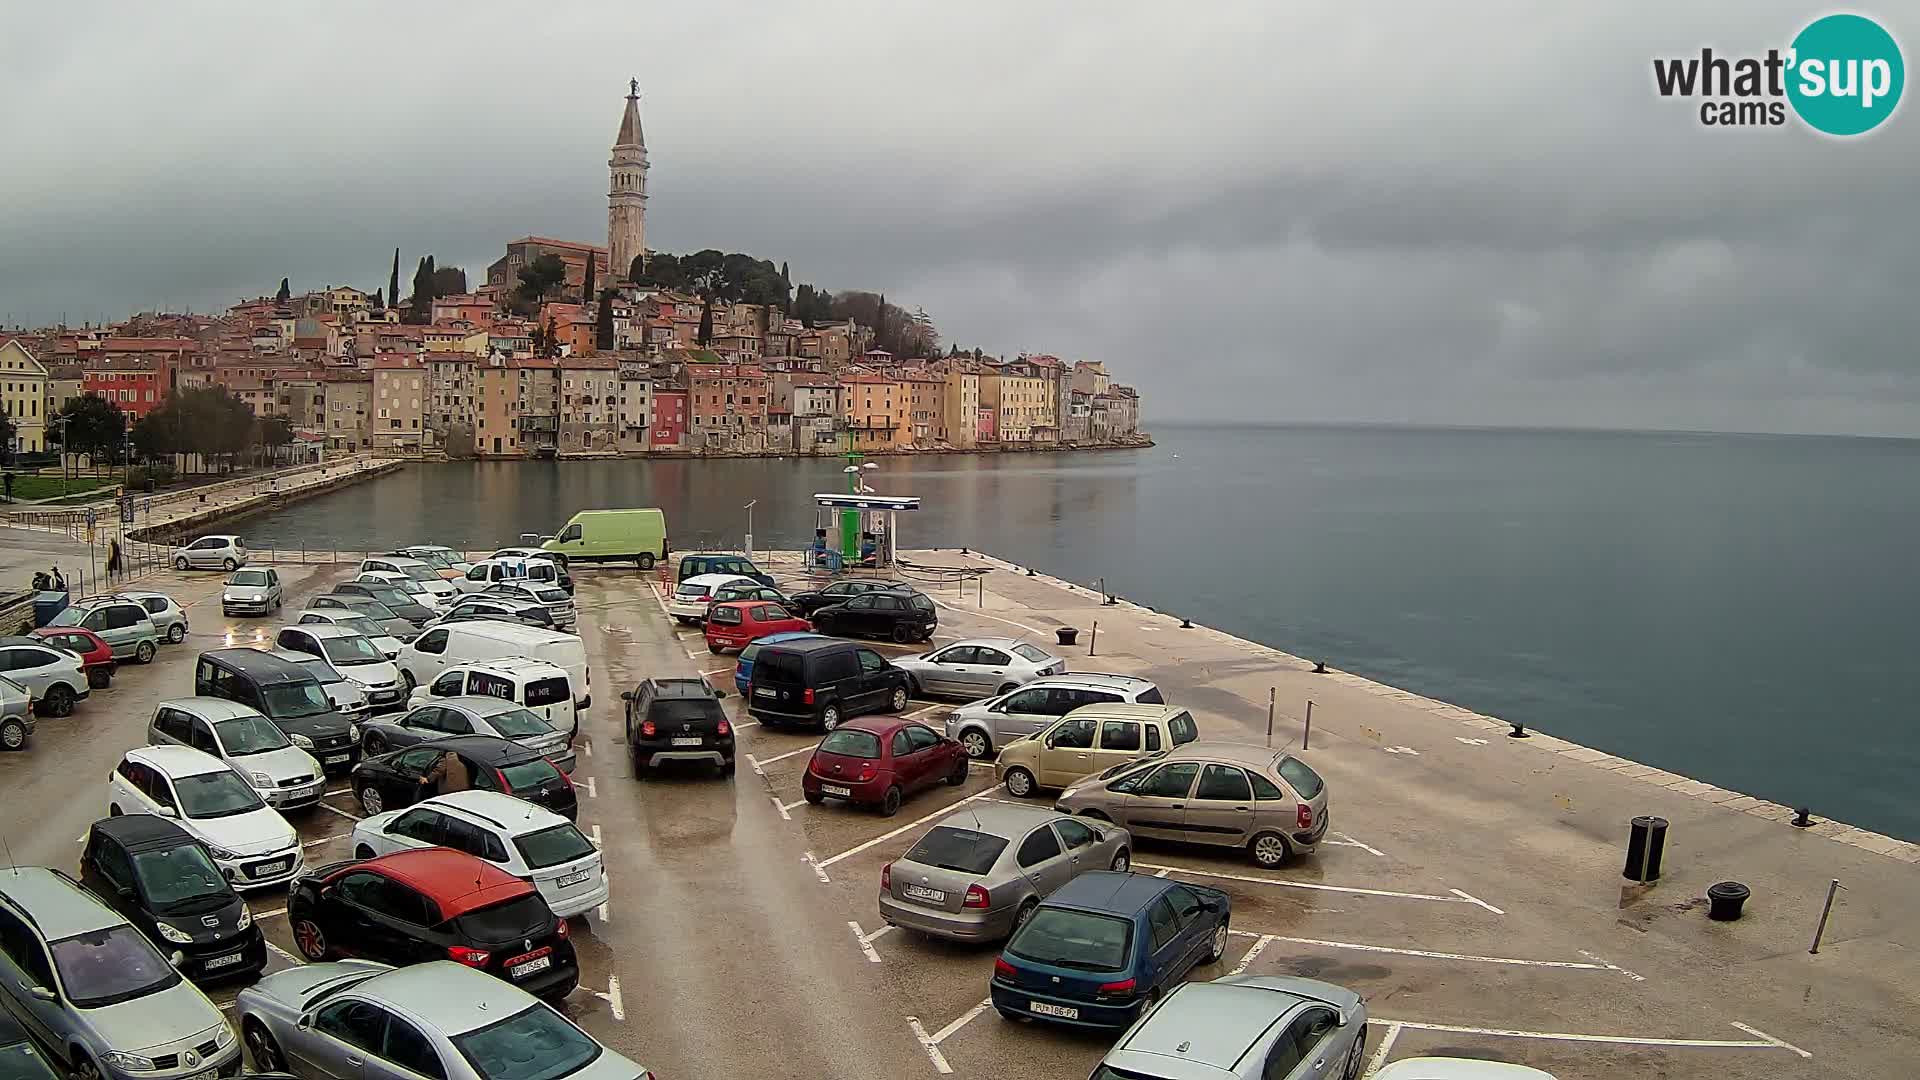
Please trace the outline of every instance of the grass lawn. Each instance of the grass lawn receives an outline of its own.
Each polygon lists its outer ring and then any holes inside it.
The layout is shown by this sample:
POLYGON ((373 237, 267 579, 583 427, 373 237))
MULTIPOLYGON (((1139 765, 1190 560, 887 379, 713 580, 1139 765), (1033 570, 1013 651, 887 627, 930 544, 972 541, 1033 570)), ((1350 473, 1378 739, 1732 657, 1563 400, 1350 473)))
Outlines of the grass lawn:
POLYGON ((69 493, 82 493, 104 488, 100 495, 110 495, 112 487, 118 483, 118 477, 70 476, 64 479, 59 474, 15 475, 13 487, 14 500, 27 500, 57 497, 69 493))

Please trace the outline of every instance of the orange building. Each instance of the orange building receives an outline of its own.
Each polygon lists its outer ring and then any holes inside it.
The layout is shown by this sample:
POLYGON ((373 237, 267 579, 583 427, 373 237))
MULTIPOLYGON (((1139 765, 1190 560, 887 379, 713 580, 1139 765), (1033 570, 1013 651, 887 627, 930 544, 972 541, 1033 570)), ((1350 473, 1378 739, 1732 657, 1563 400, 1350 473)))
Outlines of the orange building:
POLYGON ((844 409, 853 450, 877 450, 892 449, 910 444, 910 396, 906 386, 892 379, 872 374, 855 374, 842 377, 844 409))

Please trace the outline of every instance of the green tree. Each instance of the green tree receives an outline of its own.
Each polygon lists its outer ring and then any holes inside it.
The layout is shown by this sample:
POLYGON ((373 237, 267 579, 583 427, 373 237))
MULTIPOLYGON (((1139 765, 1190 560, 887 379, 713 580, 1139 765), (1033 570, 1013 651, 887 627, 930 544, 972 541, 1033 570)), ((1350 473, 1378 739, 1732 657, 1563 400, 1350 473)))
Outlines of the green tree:
POLYGON ((14 449, 17 430, 17 425, 11 416, 0 412, 0 449, 4 450, 3 454, 6 464, 11 465, 14 461, 15 453, 14 449))
POLYGON ((102 458, 111 460, 122 444, 126 431, 126 417, 118 405, 90 392, 69 402, 60 414, 68 452, 87 455, 97 466, 102 458))
POLYGON ((432 269, 432 299, 448 296, 467 293, 467 280, 463 267, 444 266, 432 269))
POLYGON ((709 344, 712 337, 713 325, 712 312, 713 296, 708 292, 702 296, 702 312, 697 334, 697 344, 703 347, 709 344))
POLYGON ((419 324, 427 322, 430 315, 431 296, 432 288, 427 258, 423 256, 418 262, 412 282, 412 291, 409 302, 409 321, 419 324))
POLYGON ((387 291, 387 296, 391 298, 394 305, 398 307, 400 299, 399 276, 399 266, 400 250, 397 246, 394 252, 387 291))
POLYGON ((613 315, 613 294, 611 289, 600 294, 596 321, 596 348, 603 352, 615 350, 617 346, 613 315))
POLYGON ((374 293, 371 303, 371 307, 376 310, 383 309, 385 306, 383 290, 377 288, 374 293))
POLYGON ((274 460, 278 460, 283 449, 292 443, 294 434, 290 421, 283 417, 274 416, 260 420, 257 426, 260 444, 274 460))
POLYGON ((565 280, 565 264, 558 255, 547 253, 539 256, 519 271, 519 283, 515 292, 524 302, 536 308, 554 288, 565 280))
POLYGON ((275 298, 277 303, 285 304, 290 298, 290 294, 289 279, 285 277, 281 281, 275 298))

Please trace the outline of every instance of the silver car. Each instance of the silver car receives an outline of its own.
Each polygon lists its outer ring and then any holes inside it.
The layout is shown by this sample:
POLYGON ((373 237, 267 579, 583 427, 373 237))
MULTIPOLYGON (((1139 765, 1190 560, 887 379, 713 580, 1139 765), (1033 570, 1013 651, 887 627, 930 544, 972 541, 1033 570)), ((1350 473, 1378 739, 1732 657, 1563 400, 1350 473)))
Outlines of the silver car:
POLYGON ((207 1073, 237 1073, 242 1049, 219 1009, 188 981, 140 930, 59 871, 22 865, 0 877, 0 929, 4 929, 6 948, 0 950, 0 993, 7 1007, 75 1080, 174 1080, 207 1073))
POLYGON ((1107 823, 1084 821, 1041 809, 993 804, 953 813, 923 835, 905 855, 883 868, 879 898, 880 915, 889 924, 955 940, 978 941, 1003 939, 1025 921, 1040 901, 1080 873, 1093 870, 1126 871, 1130 864, 1131 838, 1123 828, 1107 823))
POLYGON ((139 604, 147 611, 150 621, 169 644, 178 644, 184 641, 189 629, 187 616, 179 604, 169 596, 163 593, 147 591, 126 591, 120 595, 139 604))
MULTIPOLYGON (((307 610, 302 612, 300 622, 341 621, 339 616, 358 615, 374 623, 391 638, 400 643, 410 642, 421 633, 419 627, 410 620, 402 617, 381 601, 357 594, 327 594, 309 598, 307 610), (321 618, 308 618, 316 614, 321 618)), ((398 652, 397 647, 389 659, 395 658, 398 652)))
MULTIPOLYGON (((310 608, 297 613, 294 625, 311 625, 328 624, 344 626, 366 636, 387 659, 392 660, 396 658, 403 643, 400 639, 391 635, 389 628, 369 616, 345 609, 335 608, 324 609, 310 608)), ((404 620, 397 620, 406 625, 411 632, 411 624, 406 624, 404 620)))
POLYGON ((186 546, 175 551, 173 561, 177 570, 198 569, 222 569, 231 571, 247 564, 247 551, 240 537, 232 535, 209 535, 197 539, 186 546))
POLYGON ((465 695, 436 698, 392 720, 374 720, 363 725, 363 754, 370 756, 424 741, 456 735, 473 734, 499 736, 543 755, 565 774, 572 774, 577 756, 569 746, 567 734, 556 729, 546 719, 511 700, 489 696, 465 695))
POLYGON ((142 664, 151 663, 158 650, 160 634, 143 606, 131 600, 117 596, 84 600, 66 608, 47 623, 51 627, 75 626, 93 631, 110 646, 116 660, 130 659, 142 664))
POLYGON ((372 706, 362 685, 350 679, 325 658, 285 649, 274 648, 265 650, 269 654, 299 665, 315 676, 333 709, 343 717, 357 723, 372 713, 372 706))
POLYGON ((649 1070, 605 1047, 546 1004, 504 980, 446 959, 397 969, 364 961, 311 964, 273 973, 241 991, 234 1005, 244 1039, 258 1069, 314 1077, 354 1077, 360 1080, 419 1080, 420 1076, 454 1080, 500 1080, 536 1074, 544 1080, 652 1080, 649 1070))
POLYGON ((221 599, 223 615, 263 615, 279 610, 284 599, 276 569, 242 569, 231 573, 224 585, 221 599))
POLYGON ((908 673, 915 696, 935 695, 963 697, 970 701, 1007 693, 1038 678, 1066 673, 1065 662, 1028 643, 1010 638, 982 638, 962 641, 925 654, 892 661, 895 665, 908 673))
POLYGON ((31 697, 26 688, 6 677, 0 675, 0 749, 15 751, 24 749, 36 726, 31 710, 31 697))
POLYGON ((1184 1080, 1199 1075, 1246 1080, 1355 1080, 1363 1064, 1368 1014, 1363 1000, 1355 992, 1326 982, 1296 977, 1232 976, 1213 981, 1184 983, 1147 1011, 1125 1032, 1095 1070, 1090 1080, 1184 1080))
POLYGON ((26 637, 0 637, 0 669, 6 676, 26 689, 37 703, 41 714, 49 716, 65 716, 71 713, 76 702, 87 699, 90 692, 90 684, 85 673, 83 661, 72 653, 52 646, 38 638, 26 637))
POLYGON ((979 760, 991 757, 997 748, 1040 731, 1078 707, 1095 704, 1164 704, 1164 698, 1154 682, 1133 676, 1096 673, 1047 675, 1014 690, 965 705, 946 715, 945 734, 961 742, 970 757, 979 760))
POLYGON ((1446 1057, 1416 1057, 1395 1061, 1373 1074, 1373 1080, 1554 1080, 1552 1074, 1522 1065, 1488 1060, 1446 1057))

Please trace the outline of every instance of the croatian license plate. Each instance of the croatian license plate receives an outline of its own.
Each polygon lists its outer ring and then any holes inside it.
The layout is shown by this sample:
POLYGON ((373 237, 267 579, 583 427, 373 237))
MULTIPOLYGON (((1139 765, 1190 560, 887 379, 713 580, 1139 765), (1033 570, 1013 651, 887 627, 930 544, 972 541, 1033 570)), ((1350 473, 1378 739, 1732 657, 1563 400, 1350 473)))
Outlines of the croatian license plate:
POLYGON ((350 753, 329 754, 322 759, 324 764, 338 764, 347 762, 350 758, 350 753))
POLYGON ((558 887, 565 888, 584 883, 591 878, 591 870, 583 870, 560 878, 555 882, 558 887))
POLYGON ((772 698, 776 696, 776 691, 770 688, 764 687, 755 687, 754 692, 756 697, 772 698))
POLYGON ((285 871, 291 864, 287 858, 255 866, 250 872, 252 877, 265 877, 285 871))
POLYGON ((902 889, 903 895, 909 898, 939 903, 945 901, 946 895, 944 891, 911 884, 905 884, 902 889))
POLYGON ((851 793, 850 788, 840 786, 823 784, 820 789, 827 795, 842 797, 850 797, 851 793))
POLYGON ((704 741, 701 737, 695 736, 690 737, 676 737, 671 739, 671 745, 675 746, 690 747, 694 747, 701 746, 704 741))
POLYGON ((183 1080, 217 1080, 219 1070, 215 1068, 202 1071, 188 1076, 183 1080))
POLYGON ((543 956, 523 963, 512 966, 509 970, 509 975, 514 978, 522 978, 551 967, 552 960, 550 956, 543 956))
POLYGON ((1029 1011, 1035 1014, 1073 1020, 1079 1019, 1080 1011, 1076 1008, 1035 1001, 1029 1003, 1029 1011))
POLYGON ((203 962, 203 967, 210 970, 238 964, 244 960, 244 952, 229 955, 210 958, 203 962))

